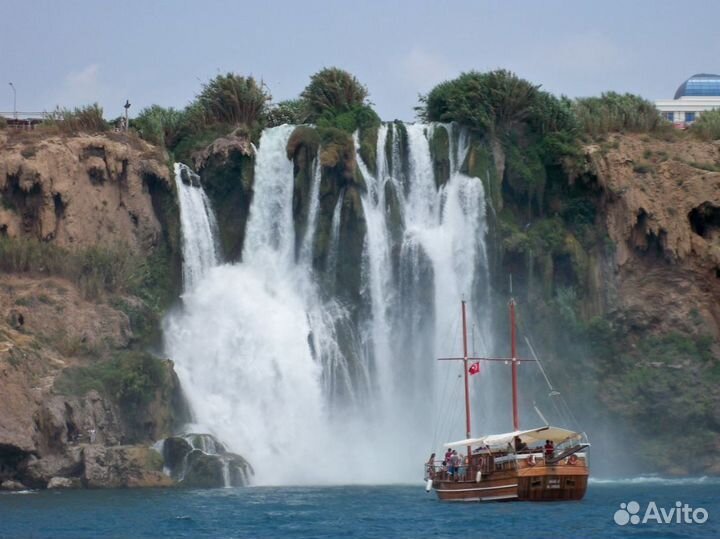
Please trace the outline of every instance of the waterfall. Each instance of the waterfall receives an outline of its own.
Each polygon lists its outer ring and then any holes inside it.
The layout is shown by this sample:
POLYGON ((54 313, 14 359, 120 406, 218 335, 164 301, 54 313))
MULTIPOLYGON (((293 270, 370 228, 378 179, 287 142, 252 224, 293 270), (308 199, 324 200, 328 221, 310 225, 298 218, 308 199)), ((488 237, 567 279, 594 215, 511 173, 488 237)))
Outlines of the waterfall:
POLYGON ((211 267, 217 265, 219 257, 215 240, 216 222, 208 200, 199 182, 199 177, 186 165, 179 163, 174 163, 175 181, 179 202, 182 233, 183 275, 184 290, 192 290, 211 267))
POLYGON ((311 264, 313 253, 313 234, 316 228, 317 222, 317 217, 319 206, 319 195, 321 179, 321 167, 319 150, 314 162, 309 201, 310 204, 308 212, 307 225, 301 248, 300 257, 305 264, 311 264))
POLYGON ((340 219, 342 207, 344 200, 344 195, 345 191, 344 190, 340 192, 333 214, 331 222, 329 246, 328 251, 327 272, 330 277, 329 282, 332 284, 333 290, 336 285, 337 257, 338 259, 339 245, 340 219))
POLYGON ((176 362, 178 375, 185 389, 197 422, 251 462, 257 470, 256 480, 260 483, 306 482, 337 477, 342 455, 329 456, 324 467, 312 461, 321 449, 329 447, 332 442, 324 391, 334 384, 350 385, 346 361, 338 346, 333 322, 345 316, 339 305, 322 301, 306 265, 296 262, 293 254, 295 241, 292 212, 293 166, 286 156, 286 146, 293 127, 282 126, 264 131, 256 158, 254 196, 248 221, 242 264, 217 266, 185 298, 185 309, 167 319, 165 326, 166 351, 176 362), (330 460, 338 461, 335 470, 330 466, 330 460), (332 379, 323 373, 333 373, 332 379))
MULTIPOLYGON (((457 355, 451 330, 454 321, 457 334, 460 299, 467 298, 485 346, 490 346, 489 322, 481 316, 488 300, 485 199, 482 182, 461 172, 468 149, 467 133, 447 125, 383 124, 378 131, 374 171, 357 155, 358 168, 368 188, 359 194, 366 227, 360 273, 362 310, 353 324, 349 307, 336 299, 335 273, 343 252, 341 233, 349 187, 342 188, 326 230, 328 250, 324 270, 317 270, 312 263, 320 212, 321 170, 319 154, 312 165, 306 226, 302 237, 296 237, 293 209, 293 164, 286 156, 287 143, 294 128, 286 125, 264 130, 256 155, 254 187, 240 264, 217 265, 211 214, 206 211, 208 227, 198 226, 198 208, 181 201, 185 282, 184 307, 165 319, 166 352, 172 357, 198 424, 254 464, 258 484, 330 483, 412 481, 429 453, 450 437, 463 437, 462 402, 456 393, 447 399, 447 386, 455 392, 462 364, 440 369, 434 359, 440 355, 457 355), (429 142, 435 128, 449 130, 451 177, 439 187, 434 174, 429 142), (451 427, 437 433, 438 418, 451 427), (401 145, 400 129, 408 134, 401 145)), ((190 188, 203 198, 202 190, 177 183, 182 198, 190 188)))

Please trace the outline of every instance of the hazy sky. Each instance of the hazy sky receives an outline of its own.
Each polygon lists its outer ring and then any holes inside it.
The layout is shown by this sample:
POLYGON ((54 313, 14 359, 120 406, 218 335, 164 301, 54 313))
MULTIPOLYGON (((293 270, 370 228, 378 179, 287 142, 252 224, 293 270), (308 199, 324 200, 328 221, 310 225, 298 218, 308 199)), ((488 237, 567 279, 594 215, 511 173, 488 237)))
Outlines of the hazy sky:
POLYGON ((201 84, 218 73, 232 71, 264 79, 276 101, 298 96, 311 74, 328 65, 348 69, 367 85, 381 118, 413 120, 417 94, 426 92, 435 84, 470 69, 483 70, 505 67, 553 92, 576 96, 594 95, 608 89, 638 93, 650 99, 672 97, 677 86, 691 74, 701 72, 720 73, 720 1, 560 0, 510 1, 455 0, 443 2, 399 1, 233 1, 72 0, 62 1, 0 0, 0 112, 13 110, 12 81, 17 89, 17 106, 19 111, 34 111, 99 102, 108 118, 120 115, 126 96, 133 104, 131 113, 153 103, 182 108, 198 93, 201 84))

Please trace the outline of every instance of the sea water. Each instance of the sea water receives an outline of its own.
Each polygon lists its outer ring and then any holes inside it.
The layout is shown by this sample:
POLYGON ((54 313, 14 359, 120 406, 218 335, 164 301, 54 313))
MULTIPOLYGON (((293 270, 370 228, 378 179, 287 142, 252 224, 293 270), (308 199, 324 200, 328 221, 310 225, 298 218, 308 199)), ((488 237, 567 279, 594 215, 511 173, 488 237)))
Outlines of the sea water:
POLYGON ((592 481, 583 501, 546 503, 521 502, 499 503, 444 503, 437 500, 434 493, 425 493, 422 485, 308 487, 261 487, 196 490, 167 489, 44 491, 0 495, 0 538, 94 538, 324 538, 347 537, 388 539, 397 538, 592 538, 650 537, 657 538, 720 538, 720 482, 711 479, 669 480, 646 478, 621 481, 592 481), (620 526, 614 520, 615 513, 631 501, 639 502, 641 518, 651 501, 668 512, 678 501, 708 511, 706 523, 658 523, 654 521, 620 526))

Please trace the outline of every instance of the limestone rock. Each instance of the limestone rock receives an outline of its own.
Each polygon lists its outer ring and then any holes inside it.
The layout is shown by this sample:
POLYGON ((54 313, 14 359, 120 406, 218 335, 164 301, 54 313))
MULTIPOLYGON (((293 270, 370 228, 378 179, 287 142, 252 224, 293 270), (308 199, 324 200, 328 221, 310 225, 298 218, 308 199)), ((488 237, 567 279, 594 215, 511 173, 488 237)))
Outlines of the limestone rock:
POLYGON ((56 489, 77 488, 81 486, 80 480, 76 478, 74 479, 63 477, 52 477, 47 486, 48 489, 56 489))
POLYGON ((604 195, 602 212, 609 236, 615 246, 615 275, 609 275, 615 282, 614 298, 621 315, 637 330, 649 329, 655 332, 674 332, 695 333, 700 329, 716 338, 720 336, 720 209, 720 172, 714 171, 720 150, 720 142, 703 142, 688 138, 670 142, 630 134, 613 136, 607 151, 595 145, 585 149, 604 195))
POLYGON ((182 486, 197 488, 213 488, 227 486, 244 486, 248 484, 250 477, 254 472, 251 465, 241 456, 227 451, 224 445, 211 435, 200 433, 191 433, 165 439, 162 443, 162 451, 165 461, 165 471, 182 486))
POLYGON ((117 446, 113 447, 87 446, 84 452, 84 472, 82 478, 84 484, 89 488, 109 488, 132 487, 165 486, 172 486, 174 483, 172 479, 162 473, 163 462, 162 458, 154 449, 144 446, 117 446))
POLYGON ((17 491, 26 490, 26 487, 21 483, 17 481, 11 480, 5 480, 0 483, 0 490, 17 491))
POLYGON ((163 448, 162 452, 166 469, 170 471, 171 477, 177 479, 181 479, 185 469, 186 464, 185 460, 188 455, 193 449, 190 443, 182 437, 171 437, 163 440, 163 448))
POLYGON ((0 229, 9 237, 30 236, 64 246, 92 246, 99 243, 124 245, 136 252, 145 251, 158 243, 162 231, 148 192, 150 182, 171 192, 172 184, 163 154, 142 141, 108 135, 81 135, 69 137, 35 137, 31 134, 23 138, 0 133, 0 196, 3 200, 0 210, 0 229))

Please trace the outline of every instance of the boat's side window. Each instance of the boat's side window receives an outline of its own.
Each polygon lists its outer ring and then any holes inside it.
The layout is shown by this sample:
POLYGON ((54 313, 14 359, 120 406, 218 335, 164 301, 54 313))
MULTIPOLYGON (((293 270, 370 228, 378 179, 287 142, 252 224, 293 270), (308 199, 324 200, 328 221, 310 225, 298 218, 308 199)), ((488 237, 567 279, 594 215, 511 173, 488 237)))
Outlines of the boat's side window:
POLYGON ((534 479, 531 484, 531 488, 538 488, 542 486, 542 479, 534 479))
POLYGON ((566 482, 566 486, 569 487, 575 487, 575 480, 573 479, 567 479, 566 482))

